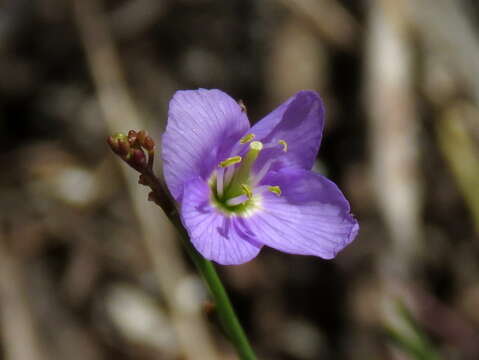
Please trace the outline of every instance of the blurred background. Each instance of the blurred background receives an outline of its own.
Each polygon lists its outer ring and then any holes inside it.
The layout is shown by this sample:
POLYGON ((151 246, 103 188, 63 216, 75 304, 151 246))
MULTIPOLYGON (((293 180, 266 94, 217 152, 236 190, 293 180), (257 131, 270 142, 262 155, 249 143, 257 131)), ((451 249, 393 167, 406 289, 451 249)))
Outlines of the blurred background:
POLYGON ((479 359, 479 4, 472 0, 271 0, 263 1, 241 0, 0 0, 0 344, 1 360, 192 359, 237 359, 209 306, 207 293, 160 209, 147 200, 147 190, 139 187, 135 173, 115 158, 104 142, 107 134, 145 128, 158 142, 166 123, 168 101, 178 89, 219 88, 245 103, 253 123, 301 88, 320 91, 327 108, 327 123, 316 169, 337 182, 350 201, 361 226, 360 236, 333 261, 283 254, 266 248, 255 260, 242 266, 218 268, 260 359, 308 360, 319 359, 479 359))

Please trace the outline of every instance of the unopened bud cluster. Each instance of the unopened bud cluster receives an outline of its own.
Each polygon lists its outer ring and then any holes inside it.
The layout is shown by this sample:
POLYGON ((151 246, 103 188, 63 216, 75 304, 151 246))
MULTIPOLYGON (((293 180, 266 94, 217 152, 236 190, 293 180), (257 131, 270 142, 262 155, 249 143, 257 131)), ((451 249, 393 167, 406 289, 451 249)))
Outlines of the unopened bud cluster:
POLYGON ((127 136, 121 132, 107 138, 107 141, 113 151, 132 167, 138 171, 142 172, 148 167, 152 166, 155 147, 155 142, 144 130, 138 131, 130 130, 127 136))

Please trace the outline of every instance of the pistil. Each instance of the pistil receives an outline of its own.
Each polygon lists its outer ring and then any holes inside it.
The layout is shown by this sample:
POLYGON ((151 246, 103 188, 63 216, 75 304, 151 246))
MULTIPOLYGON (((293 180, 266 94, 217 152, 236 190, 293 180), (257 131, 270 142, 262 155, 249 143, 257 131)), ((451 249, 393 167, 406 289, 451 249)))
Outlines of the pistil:
POLYGON ((243 184, 249 184, 251 170, 253 165, 260 153, 263 148, 263 144, 258 141, 252 141, 249 145, 249 150, 242 161, 240 166, 235 172, 232 178, 228 187, 225 192, 226 198, 231 198, 235 197, 244 193, 244 189, 242 187, 243 184))

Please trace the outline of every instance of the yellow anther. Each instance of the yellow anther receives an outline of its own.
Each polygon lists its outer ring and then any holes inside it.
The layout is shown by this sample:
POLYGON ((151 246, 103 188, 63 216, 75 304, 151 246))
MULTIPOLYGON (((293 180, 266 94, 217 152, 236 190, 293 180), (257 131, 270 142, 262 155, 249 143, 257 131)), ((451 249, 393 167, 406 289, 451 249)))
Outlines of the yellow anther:
POLYGON ((249 198, 247 199, 251 199, 253 196, 253 194, 250 187, 249 186, 245 184, 241 184, 241 187, 244 192, 244 194, 249 198))
POLYGON ((255 134, 250 133, 250 134, 245 135, 244 137, 240 139, 240 143, 243 144, 249 143, 251 141, 255 138, 255 134))
POLYGON ((286 152, 287 152, 288 148, 288 145, 286 141, 284 140, 279 140, 278 143, 283 146, 283 151, 286 152))
POLYGON ((225 168, 230 166, 241 162, 242 160, 241 156, 235 156, 233 157, 227 158, 226 160, 222 161, 219 163, 219 167, 225 168))
POLYGON ((278 196, 280 196, 282 192, 281 191, 281 190, 279 186, 268 186, 268 190, 278 196))

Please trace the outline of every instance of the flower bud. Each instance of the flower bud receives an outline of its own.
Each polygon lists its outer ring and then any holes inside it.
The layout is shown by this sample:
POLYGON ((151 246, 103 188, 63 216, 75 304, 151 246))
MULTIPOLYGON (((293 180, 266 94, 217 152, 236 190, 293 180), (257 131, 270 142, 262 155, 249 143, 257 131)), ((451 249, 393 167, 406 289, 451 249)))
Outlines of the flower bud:
POLYGON ((125 139, 119 139, 118 142, 118 152, 121 156, 125 157, 129 155, 130 153, 130 146, 129 142, 125 139))
POLYGON ((154 150, 155 146, 156 145, 154 140, 149 136, 146 136, 144 139, 143 144, 144 148, 149 151, 150 151, 154 150))
POLYGON ((106 140, 112 151, 116 153, 117 154, 119 154, 119 147, 118 140, 113 137, 114 136, 110 136, 106 138, 108 139, 106 140))
POLYGON ((142 168, 146 165, 146 157, 144 151, 140 149, 134 149, 132 154, 131 161, 134 166, 142 168))
POLYGON ((128 135, 128 140, 130 144, 131 145, 135 144, 135 143, 137 139, 137 132, 133 130, 129 130, 128 135))
POLYGON ((140 146, 143 146, 145 138, 147 135, 145 131, 146 130, 140 130, 136 135, 137 140, 140 146))

